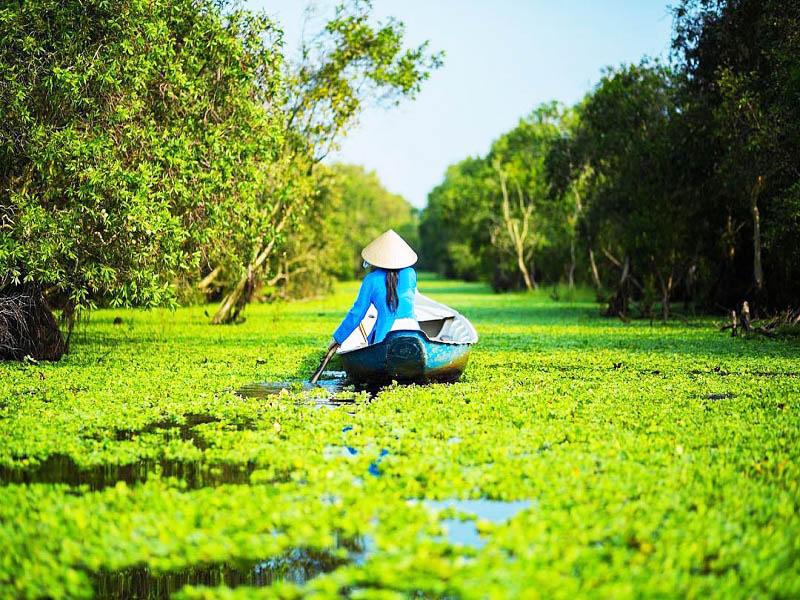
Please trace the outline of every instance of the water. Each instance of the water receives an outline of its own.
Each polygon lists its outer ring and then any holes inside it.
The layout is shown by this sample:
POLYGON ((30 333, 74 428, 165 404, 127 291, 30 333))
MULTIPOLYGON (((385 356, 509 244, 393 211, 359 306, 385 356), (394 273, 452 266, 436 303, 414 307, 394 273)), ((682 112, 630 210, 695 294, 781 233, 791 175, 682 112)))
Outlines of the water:
MULTIPOLYGON (((461 513, 472 515, 477 519, 488 521, 495 524, 500 524, 510 519, 523 510, 529 508, 532 504, 530 500, 514 501, 503 501, 480 499, 476 500, 423 500, 422 504, 432 510, 438 512, 444 510, 451 509, 461 513)), ((474 520, 464 520, 457 518, 448 518, 441 521, 446 529, 446 540, 449 544, 466 546, 479 549, 485 545, 486 541, 479 533, 474 520)))
POLYGON ((334 407, 347 404, 353 404, 355 400, 354 395, 359 392, 366 392, 370 398, 374 398, 381 389, 373 386, 356 385, 348 381, 345 371, 324 371, 316 385, 307 382, 287 381, 250 383, 234 391, 236 394, 245 398, 275 399, 284 397, 299 402, 312 402, 316 405, 334 407))
MULTIPOLYGON (((2 485, 39 483, 62 484, 73 486, 86 486, 91 492, 114 486, 120 481, 130 485, 142 483, 153 477, 174 478, 181 481, 181 485, 189 489, 198 489, 204 487, 213 487, 226 484, 249 484, 250 476, 257 467, 254 463, 240 464, 210 464, 199 461, 157 460, 147 460, 118 465, 108 464, 89 466, 79 466, 71 456, 63 454, 56 454, 48 457, 36 465, 20 468, 0 466, 0 481, 2 485)), ((284 481, 289 479, 288 475, 284 478, 275 481, 284 481)))
POLYGON ((169 598, 186 585, 225 586, 229 587, 246 586, 256 587, 267 586, 279 581, 285 581, 300 585, 321 574, 330 572, 343 565, 362 560, 363 541, 359 539, 338 541, 334 548, 321 550, 302 548, 295 548, 279 556, 257 561, 246 561, 238 563, 227 563, 223 562, 192 566, 179 570, 156 573, 145 566, 134 567, 117 571, 103 571, 91 574, 95 597, 113 599, 159 600, 169 598), (335 551, 345 549, 344 553, 335 551))
MULTIPOLYGON (((437 513, 444 510, 451 509, 463 514, 473 516, 477 519, 485 520, 495 524, 502 524, 534 504, 529 500, 513 501, 502 501, 482 499, 474 500, 414 500, 407 501, 411 504, 420 504, 437 513)), ((474 520, 455 518, 447 518, 439 521, 444 527, 446 533, 444 537, 438 539, 455 546, 469 547, 478 550, 484 547, 487 540, 479 534, 474 520)), ((359 537, 359 549, 350 553, 350 562, 359 566, 364 564, 377 550, 374 540, 370 535, 359 537)))
MULTIPOLYGON (((143 434, 164 431, 168 437, 175 437, 185 441, 191 441, 197 448, 204 449, 206 445, 202 437, 198 435, 194 428, 199 425, 219 422, 219 418, 205 414, 187 413, 183 418, 183 422, 178 422, 170 420, 164 420, 151 423, 140 429, 118 429, 115 434, 116 441, 126 441, 143 434)), ((240 424, 239 429, 247 428, 246 424, 240 424)))
POLYGON ((278 381, 274 382, 258 382, 245 385, 235 391, 237 395, 247 398, 272 398, 276 396, 283 396, 290 397, 294 394, 304 394, 304 398, 312 400, 318 399, 323 400, 330 400, 334 399, 349 387, 344 371, 324 371, 316 385, 309 382, 278 381))
MULTIPOLYGON (((133 485, 144 482, 153 477, 174 478, 181 480, 183 485, 190 489, 228 484, 247 484, 253 471, 258 467, 255 463, 236 464, 220 463, 207 463, 199 460, 151 459, 122 464, 79 465, 71 455, 58 453, 46 457, 38 463, 22 467, 0 466, 0 485, 41 483, 62 484, 73 486, 84 486, 93 491, 113 486, 120 481, 133 485)), ((151 423, 140 429, 119 429, 113 434, 116 441, 130 440, 139 435, 161 431, 166 439, 179 439, 192 442, 198 449, 203 450, 208 446, 195 427, 203 424, 219 422, 213 415, 188 413, 180 421, 164 420, 151 423)), ((243 422, 231 424, 239 430, 249 428, 251 424, 243 422)))

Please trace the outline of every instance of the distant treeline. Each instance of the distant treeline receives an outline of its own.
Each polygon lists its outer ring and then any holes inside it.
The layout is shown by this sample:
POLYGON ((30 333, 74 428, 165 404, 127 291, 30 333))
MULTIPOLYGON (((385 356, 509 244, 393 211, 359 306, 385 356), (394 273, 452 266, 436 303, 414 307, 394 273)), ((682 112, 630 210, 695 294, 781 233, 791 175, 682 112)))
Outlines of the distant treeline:
MULTIPOLYGON (((334 280, 349 280, 360 277, 365 273, 360 253, 364 246, 388 228, 393 228, 415 247, 419 246, 418 231, 418 211, 401 196, 391 193, 384 188, 377 175, 357 165, 335 164, 329 166, 317 164, 315 181, 317 186, 313 208, 305 212, 303 226, 296 228, 286 240, 280 255, 270 266, 267 276, 261 278, 260 298, 299 298, 329 293, 334 280)), ((206 292, 212 299, 214 295, 210 287, 206 292)), ((224 287, 217 292, 224 292, 224 287)))
POLYGON ((728 309, 746 300, 765 311, 800 304, 800 3, 777 0, 684 0, 675 9, 671 59, 668 65, 649 60, 608 70, 592 92, 577 107, 541 106, 495 142, 486 156, 468 158, 448 169, 444 181, 430 193, 420 224, 423 265, 448 276, 488 280, 499 291, 561 282, 593 284, 608 301, 611 314, 626 314, 631 303, 647 315, 658 305, 666 317, 672 300, 713 310, 728 309))
POLYGON ((35 328, 53 319, 26 317, 32 306, 57 308, 69 330, 78 311, 96 306, 158 306, 205 297, 221 301, 212 322, 231 323, 261 289, 277 295, 326 292, 333 277, 355 275, 357 264, 355 249, 386 225, 415 231, 415 214, 407 203, 383 190, 373 175, 347 166, 325 166, 322 162, 370 102, 391 106, 414 95, 442 57, 426 46, 406 47, 402 22, 373 20, 370 0, 344 0, 295 55, 286 51, 280 26, 267 17, 219 0, 32 0, 2 4, 0 15, 0 357, 20 357, 20 338, 42 336, 35 328))

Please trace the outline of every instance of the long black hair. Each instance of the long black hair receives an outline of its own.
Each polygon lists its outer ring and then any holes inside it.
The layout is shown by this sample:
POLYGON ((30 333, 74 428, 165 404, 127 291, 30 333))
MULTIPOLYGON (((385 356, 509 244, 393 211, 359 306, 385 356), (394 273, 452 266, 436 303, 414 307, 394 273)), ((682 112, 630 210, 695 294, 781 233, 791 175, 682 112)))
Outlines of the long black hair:
POLYGON ((387 269, 386 280, 385 278, 387 304, 391 312, 396 312, 399 305, 399 301, 397 293, 398 277, 398 270, 387 269))

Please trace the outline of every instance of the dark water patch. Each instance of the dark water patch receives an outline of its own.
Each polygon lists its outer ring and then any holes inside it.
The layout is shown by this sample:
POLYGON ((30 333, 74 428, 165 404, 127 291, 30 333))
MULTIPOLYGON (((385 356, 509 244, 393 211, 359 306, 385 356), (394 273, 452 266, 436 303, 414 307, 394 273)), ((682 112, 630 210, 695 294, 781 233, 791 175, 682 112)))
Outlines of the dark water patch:
POLYGON ((151 423, 140 429, 120 429, 116 430, 115 437, 116 441, 129 441, 138 436, 143 434, 154 433, 161 431, 170 432, 174 432, 174 436, 168 436, 187 441, 191 441, 200 447, 205 445, 194 430, 195 426, 211 423, 216 423, 220 421, 217 417, 205 414, 200 414, 190 413, 185 415, 183 422, 172 420, 162 420, 151 423))
POLYGON ((343 371, 324 371, 316 385, 306 381, 287 381, 261 382, 248 384, 236 390, 236 394, 243 397, 266 398, 278 395, 285 395, 305 393, 312 397, 317 396, 321 398, 335 395, 345 391, 350 385, 343 371))
POLYGON ((234 393, 243 398, 278 399, 282 397, 300 403, 306 402, 322 406, 329 406, 333 407, 355 403, 354 393, 366 392, 370 398, 374 398, 382 388, 374 386, 358 385, 349 381, 343 371, 324 371, 318 383, 292 381, 258 382, 245 385, 237 389, 234 393))
POLYGON ((351 540, 338 543, 335 548, 343 548, 347 551, 343 555, 332 550, 294 549, 280 556, 264 560, 235 563, 225 562, 198 565, 175 571, 155 572, 144 566, 109 572, 91 573, 95 597, 110 599, 160 600, 168 598, 186 585, 205 586, 225 586, 230 587, 245 586, 256 587, 267 586, 280 581, 302 584, 319 575, 331 572, 337 568, 360 558, 363 551, 361 540, 351 540))
POLYGON ((355 389, 346 390, 339 383, 327 385, 322 382, 318 385, 313 386, 307 382, 301 385, 288 382, 260 382, 245 385, 235 391, 238 396, 245 398, 270 399, 279 399, 283 397, 300 403, 305 402, 336 405, 345 404, 351 404, 355 402, 354 398, 346 396, 344 391, 355 391, 355 389), (294 394, 304 394, 300 397, 293 396, 294 394))
MULTIPOLYGON (((17 467, 0 466, 0 483, 4 485, 45 483, 87 487, 91 492, 114 486, 120 481, 132 486, 154 478, 173 478, 181 481, 181 485, 189 489, 198 489, 204 487, 214 487, 226 484, 249 484, 251 474, 259 467, 253 462, 238 464, 210 464, 199 461, 157 460, 146 460, 128 464, 116 465, 79 466, 70 455, 55 454, 35 465, 21 468, 17 467)), ((288 480, 288 476, 276 478, 273 482, 288 480)))

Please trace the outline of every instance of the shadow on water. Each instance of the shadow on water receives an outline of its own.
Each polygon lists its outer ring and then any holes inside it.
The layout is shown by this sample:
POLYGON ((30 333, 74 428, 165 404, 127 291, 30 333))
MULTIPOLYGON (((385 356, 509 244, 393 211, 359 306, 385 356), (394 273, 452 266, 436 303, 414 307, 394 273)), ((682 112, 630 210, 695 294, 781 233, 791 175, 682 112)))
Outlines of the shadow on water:
POLYGON ((267 586, 280 581, 302 584, 318 575, 330 572, 341 566, 359 560, 363 550, 362 540, 357 539, 338 542, 335 548, 346 552, 297 548, 282 555, 264 560, 235 563, 214 563, 194 566, 175 571, 155 572, 144 566, 109 572, 91 573, 96 598, 152 600, 168 598, 186 585, 220 586, 235 587, 244 585, 254 587, 267 586))

